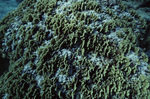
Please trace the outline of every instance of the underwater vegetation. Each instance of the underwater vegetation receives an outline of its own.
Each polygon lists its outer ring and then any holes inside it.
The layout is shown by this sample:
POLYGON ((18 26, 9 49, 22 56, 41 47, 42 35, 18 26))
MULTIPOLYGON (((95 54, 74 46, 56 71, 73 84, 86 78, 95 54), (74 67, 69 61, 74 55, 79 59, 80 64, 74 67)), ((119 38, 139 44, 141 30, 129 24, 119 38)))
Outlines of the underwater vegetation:
MULTIPOLYGON (((145 20, 138 15, 135 10, 129 8, 119 0, 96 0, 24 0, 17 9, 10 12, 0 22, 0 54, 2 58, 9 60, 9 68, 0 78, 0 98, 7 99, 150 99, 150 67, 148 57, 141 46, 145 42, 144 37, 146 34, 148 26, 145 20)), ((0 69, 4 65, 0 65, 0 69)))

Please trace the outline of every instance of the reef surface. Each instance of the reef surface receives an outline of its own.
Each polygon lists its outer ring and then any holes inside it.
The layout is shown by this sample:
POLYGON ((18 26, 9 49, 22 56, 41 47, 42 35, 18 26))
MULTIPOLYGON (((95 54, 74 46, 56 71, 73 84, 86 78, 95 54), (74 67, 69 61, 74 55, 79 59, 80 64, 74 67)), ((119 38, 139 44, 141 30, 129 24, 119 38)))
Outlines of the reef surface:
POLYGON ((17 9, 12 11, 0 21, 0 52, 1 58, 8 59, 9 63, 9 68, 0 78, 0 97, 4 99, 57 99, 131 99, 150 99, 150 67, 148 57, 143 46, 144 44, 148 26, 146 21, 131 8, 129 8, 119 0, 46 0, 24 0, 17 9))

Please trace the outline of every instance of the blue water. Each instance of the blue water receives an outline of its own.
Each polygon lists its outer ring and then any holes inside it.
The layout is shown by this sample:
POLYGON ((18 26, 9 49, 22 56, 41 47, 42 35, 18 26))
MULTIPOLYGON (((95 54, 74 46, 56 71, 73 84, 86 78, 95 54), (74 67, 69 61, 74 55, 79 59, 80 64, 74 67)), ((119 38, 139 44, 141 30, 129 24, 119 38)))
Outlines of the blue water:
POLYGON ((0 20, 9 12, 12 10, 16 9, 18 6, 23 0, 0 0, 0 20))

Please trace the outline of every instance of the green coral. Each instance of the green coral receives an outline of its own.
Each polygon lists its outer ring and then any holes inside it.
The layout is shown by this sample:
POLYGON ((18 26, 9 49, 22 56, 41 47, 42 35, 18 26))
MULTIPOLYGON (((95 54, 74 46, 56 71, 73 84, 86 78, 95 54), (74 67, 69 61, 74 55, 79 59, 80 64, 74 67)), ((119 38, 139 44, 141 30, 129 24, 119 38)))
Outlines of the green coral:
POLYGON ((9 13, 0 23, 0 45, 0 54, 7 57, 10 59, 9 71, 5 73, 1 76, 0 89, 0 93, 3 97, 7 97, 8 99, 15 98, 43 98, 41 99, 50 98, 79 98, 83 99, 94 98, 106 99, 110 98, 117 99, 131 98, 135 99, 137 98, 148 99, 150 94, 149 86, 150 82, 149 73, 148 57, 139 46, 139 39, 142 38, 140 30, 144 30, 146 27, 145 21, 133 10, 126 7, 121 1, 117 0, 119 4, 107 5, 105 1, 97 1, 87 0, 81 1, 59 0, 25 0, 16 11, 9 13), (112 7, 116 6, 117 10, 112 7), (137 28, 136 24, 139 25, 137 28))

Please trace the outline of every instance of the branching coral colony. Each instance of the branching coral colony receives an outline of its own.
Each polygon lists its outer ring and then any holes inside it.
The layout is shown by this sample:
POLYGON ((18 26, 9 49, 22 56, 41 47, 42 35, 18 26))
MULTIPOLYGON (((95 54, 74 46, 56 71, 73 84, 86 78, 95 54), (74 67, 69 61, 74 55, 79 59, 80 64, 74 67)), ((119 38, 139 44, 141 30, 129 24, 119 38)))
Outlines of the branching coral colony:
POLYGON ((9 13, 4 19, 0 21, 0 52, 2 56, 10 59, 9 71, 3 74, 0 79, 0 90, 1 98, 14 99, 21 99, 25 98, 30 99, 53 99, 57 98, 66 99, 135 99, 150 99, 150 91, 149 82, 150 84, 149 71, 150 67, 148 63, 148 57, 139 46, 139 39, 142 39, 145 32, 146 24, 145 20, 140 17, 135 11, 126 7, 122 2, 118 0, 109 5, 108 6, 107 0, 55 0, 24 0, 16 10, 9 13))

